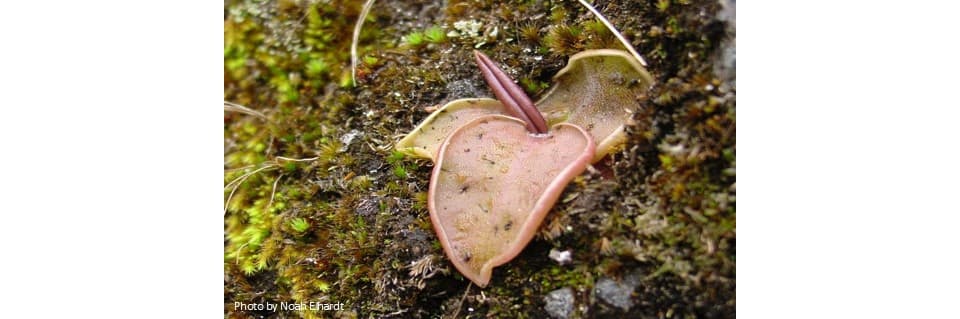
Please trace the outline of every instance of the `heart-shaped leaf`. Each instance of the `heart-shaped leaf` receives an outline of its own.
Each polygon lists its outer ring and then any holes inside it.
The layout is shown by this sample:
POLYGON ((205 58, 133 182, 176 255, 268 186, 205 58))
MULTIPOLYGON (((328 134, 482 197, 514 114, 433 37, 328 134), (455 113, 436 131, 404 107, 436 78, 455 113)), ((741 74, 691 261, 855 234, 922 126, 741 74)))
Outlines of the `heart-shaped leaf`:
POLYGON ((556 124, 545 134, 530 134, 522 120, 502 115, 486 115, 475 119, 453 131, 440 147, 430 182, 428 205, 432 222, 446 254, 461 273, 479 286, 484 287, 489 282, 493 268, 509 261, 517 255, 531 239, 566 185, 583 171, 595 154, 595 145, 590 135, 578 126, 564 123, 556 124))

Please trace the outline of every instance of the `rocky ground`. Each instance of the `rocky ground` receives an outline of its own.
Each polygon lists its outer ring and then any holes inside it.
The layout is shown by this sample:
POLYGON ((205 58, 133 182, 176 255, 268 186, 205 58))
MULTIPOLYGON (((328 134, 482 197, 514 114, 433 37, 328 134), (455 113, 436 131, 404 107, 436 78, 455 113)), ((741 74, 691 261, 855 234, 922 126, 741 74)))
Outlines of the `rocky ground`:
POLYGON ((626 145, 570 184, 545 221, 539 234, 516 259, 495 269, 490 285, 482 290, 472 285, 449 264, 432 229, 425 203, 431 162, 405 157, 391 148, 396 141, 429 114, 425 108, 463 97, 492 97, 473 62, 472 50, 480 49, 500 64, 535 100, 549 89, 551 78, 573 53, 592 48, 622 48, 614 36, 577 1, 379 1, 374 4, 360 34, 356 80, 351 76, 350 48, 352 32, 363 3, 359 1, 286 1, 226 1, 224 13, 224 100, 251 108, 252 112, 225 111, 224 123, 225 214, 224 219, 224 308, 227 317, 400 317, 615 318, 734 317, 736 302, 736 172, 735 2, 708 1, 596 1, 592 2, 626 37, 645 59, 656 83, 633 112, 626 145), (236 310, 235 303, 321 302, 345 304, 342 311, 280 311, 236 310), (569 251, 571 261, 560 263, 555 256, 569 251))

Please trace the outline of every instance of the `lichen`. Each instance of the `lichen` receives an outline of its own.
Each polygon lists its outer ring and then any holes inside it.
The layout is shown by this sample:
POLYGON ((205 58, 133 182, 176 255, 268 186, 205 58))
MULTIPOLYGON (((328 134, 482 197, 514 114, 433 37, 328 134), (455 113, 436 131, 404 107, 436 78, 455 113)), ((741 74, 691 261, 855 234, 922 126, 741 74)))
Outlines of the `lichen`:
MULTIPOLYGON (((621 48, 576 1, 377 1, 361 32, 356 87, 351 84, 349 46, 362 1, 226 1, 224 25, 224 99, 262 112, 267 119, 231 112, 224 115, 225 184, 260 169, 238 184, 224 215, 224 307, 227 317, 427 317, 450 316, 531 318, 543 316, 544 296, 557 289, 571 287, 576 301, 573 316, 644 317, 732 317, 735 309, 735 87, 713 73, 713 59, 724 36, 724 23, 714 18, 719 8, 715 1, 597 1, 599 8, 645 57, 657 85, 637 100, 646 101, 641 108, 633 109, 623 149, 594 164, 594 169, 570 183, 544 222, 540 234, 517 258, 495 271, 492 282, 482 291, 452 269, 433 233, 425 203, 431 165, 427 161, 397 155, 390 146, 429 114, 423 108, 467 97, 491 97, 471 60, 472 49, 478 44, 536 99, 543 96, 552 77, 565 65, 570 53, 584 49, 621 48), (293 312, 278 314, 234 310, 232 302, 320 301, 344 302, 346 310, 339 312, 293 312), (632 298, 637 305, 626 312, 597 300, 593 288, 603 278, 618 280, 635 273, 643 274, 632 298), (405 48, 402 36, 439 27, 449 32, 456 21, 482 22, 477 37, 456 37, 405 48), (557 46, 549 44, 551 31, 564 26, 578 30, 557 46), (547 256, 554 249, 571 251, 573 263, 561 266, 547 256), (359 132, 346 144, 340 139, 354 131, 359 132)), ((234 184, 223 191, 226 200, 234 184)))

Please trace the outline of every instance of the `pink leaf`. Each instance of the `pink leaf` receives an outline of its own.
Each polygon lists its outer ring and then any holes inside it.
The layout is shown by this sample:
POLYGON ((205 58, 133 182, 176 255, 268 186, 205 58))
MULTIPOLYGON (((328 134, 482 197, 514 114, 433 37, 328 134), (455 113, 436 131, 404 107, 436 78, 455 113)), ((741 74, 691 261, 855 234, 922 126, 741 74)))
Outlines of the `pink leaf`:
POLYGON ((465 124, 453 132, 441 145, 432 174, 428 202, 432 222, 447 255, 462 274, 482 288, 488 284, 493 268, 509 261, 517 255, 533 237, 544 218, 568 183, 583 171, 594 156, 596 146, 588 133, 578 126, 564 123, 554 125, 547 134, 529 134, 522 120, 502 115, 485 115, 465 124))

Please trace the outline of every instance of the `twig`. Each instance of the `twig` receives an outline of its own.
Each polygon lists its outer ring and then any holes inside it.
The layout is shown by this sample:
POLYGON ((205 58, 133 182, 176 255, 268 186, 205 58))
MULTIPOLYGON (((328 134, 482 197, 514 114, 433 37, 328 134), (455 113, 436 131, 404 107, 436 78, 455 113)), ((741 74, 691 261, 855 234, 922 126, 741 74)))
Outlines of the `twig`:
POLYGON ((273 185, 270 198, 266 207, 267 210, 271 207, 272 203, 274 200, 275 193, 279 182, 285 174, 280 174, 282 175, 278 176, 273 185))
POLYGON ((230 193, 224 204, 224 216, 227 213, 228 205, 234 194, 241 184, 248 178, 254 174, 267 169, 276 168, 277 166, 271 163, 255 170, 251 172, 245 174, 232 181, 225 186, 225 189, 230 188, 232 184, 233 188, 230 193))
MULTIPOLYGON (((236 191, 243 182, 251 176, 257 173, 268 169, 272 169, 280 167, 278 160, 300 162, 316 161, 319 157, 306 158, 301 159, 278 156, 273 160, 268 162, 262 167, 250 172, 244 174, 225 185, 223 189, 233 188, 230 193, 224 204, 224 214, 226 214, 229 203, 236 191)), ((270 200, 268 203, 267 208, 269 208, 272 203, 275 193, 277 184, 284 174, 281 174, 274 183, 270 200)), ((245 169, 253 166, 252 165, 239 168, 240 169, 245 169)), ((236 169, 226 170, 231 171, 236 169)))
POLYGON ((225 172, 230 172, 238 170, 243 170, 257 166, 252 164, 253 165, 249 165, 241 167, 228 169, 225 169, 225 172))
POLYGON ((392 312, 392 313, 385 314, 384 317, 391 317, 400 315, 405 313, 410 309, 400 309, 400 310, 392 312))
POLYGON ((291 158, 280 156, 276 156, 275 159, 290 161, 304 162, 313 161, 317 160, 319 157, 306 158, 302 159, 291 158))
POLYGON ((612 32, 626 48, 640 63, 642 65, 646 67, 648 65, 645 61, 627 40, 599 11, 585 0, 577 0, 590 11, 612 32))
POLYGON ((356 86, 356 67, 358 58, 357 57, 357 45, 363 23, 368 15, 371 8, 375 0, 367 0, 364 4, 360 15, 355 25, 352 38, 351 51, 351 74, 352 78, 353 86, 356 86))
POLYGON ((472 282, 470 282, 467 287, 464 294, 461 299, 455 312, 452 317, 453 319, 457 318, 458 315, 461 309, 465 299, 469 292, 469 290, 472 286, 472 282))
POLYGON ((245 243, 239 247, 236 254, 235 263, 237 265, 239 265, 240 251, 241 253, 242 249, 246 247, 249 243, 250 242, 246 243, 245 243))
POLYGON ((266 116, 262 113, 249 108, 232 102, 224 101, 224 110, 229 111, 241 113, 254 116, 266 120, 266 116))

